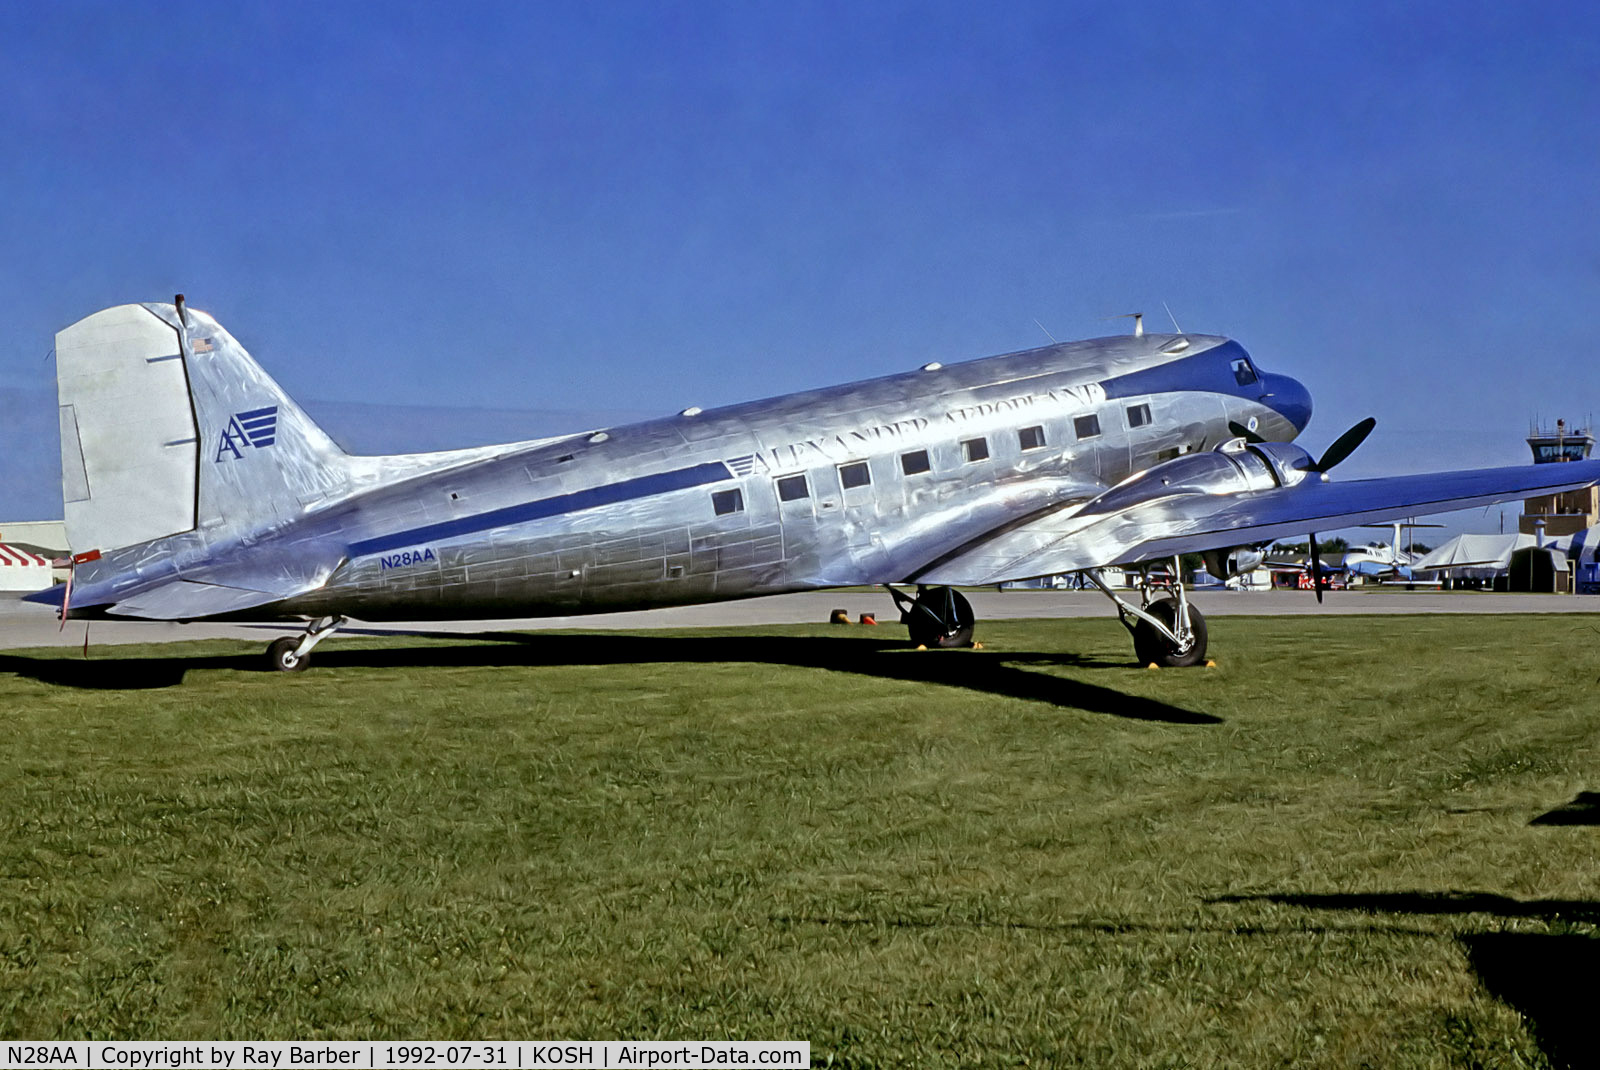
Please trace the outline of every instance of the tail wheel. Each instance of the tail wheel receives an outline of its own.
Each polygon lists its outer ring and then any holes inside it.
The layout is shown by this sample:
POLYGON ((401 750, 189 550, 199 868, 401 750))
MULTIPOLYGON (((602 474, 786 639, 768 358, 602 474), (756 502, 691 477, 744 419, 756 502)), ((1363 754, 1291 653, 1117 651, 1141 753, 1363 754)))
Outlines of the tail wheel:
POLYGON ((969 602, 959 591, 948 587, 936 587, 922 591, 903 616, 912 642, 920 646, 950 648, 971 646, 975 627, 975 615, 969 602))
POLYGON ((284 637, 274 641, 268 648, 267 655, 272 669, 276 671, 291 672, 305 671, 309 665, 309 653, 296 657, 294 653, 301 641, 299 637, 284 637))
MULTIPOLYGON (((1144 620, 1138 620, 1132 630, 1136 657, 1141 665, 1155 664, 1165 667, 1190 667, 1203 663, 1206 653, 1208 634, 1205 617, 1191 602, 1188 609, 1192 645, 1181 653, 1169 639, 1144 620)), ((1145 610, 1175 632, 1178 613, 1177 600, 1168 598, 1153 602, 1145 610)))

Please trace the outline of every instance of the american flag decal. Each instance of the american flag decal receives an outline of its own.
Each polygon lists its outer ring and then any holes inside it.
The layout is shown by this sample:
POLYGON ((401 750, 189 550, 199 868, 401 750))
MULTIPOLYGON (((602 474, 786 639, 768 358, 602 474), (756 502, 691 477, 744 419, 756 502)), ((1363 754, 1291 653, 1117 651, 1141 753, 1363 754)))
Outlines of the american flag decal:
POLYGON ((214 345, 209 339, 200 337, 195 337, 190 339, 190 347, 193 353, 202 353, 214 351, 214 345))

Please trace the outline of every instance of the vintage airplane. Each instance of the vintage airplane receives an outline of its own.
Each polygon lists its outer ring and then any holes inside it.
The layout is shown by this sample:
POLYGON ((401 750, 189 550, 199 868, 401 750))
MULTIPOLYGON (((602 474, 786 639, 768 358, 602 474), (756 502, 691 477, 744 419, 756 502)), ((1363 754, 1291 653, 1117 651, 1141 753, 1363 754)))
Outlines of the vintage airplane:
POLYGON ((439 453, 370 457, 345 454, 209 315, 187 308, 177 301, 107 308, 59 332, 56 343, 66 522, 75 560, 71 583, 37 595, 69 618, 299 620, 306 631, 271 644, 270 663, 279 670, 304 670, 312 649, 350 618, 368 620, 497 618, 613 611, 861 584, 885 585, 919 646, 968 645, 974 613, 956 587, 1078 572, 1111 598, 1142 662, 1192 666, 1206 655, 1206 623, 1179 586, 1147 582, 1136 602, 1112 589, 1099 572, 1110 565, 1154 567, 1202 550, 1212 574, 1225 577, 1259 562, 1263 546, 1279 537, 1578 488, 1600 480, 1600 460, 1328 483, 1326 474, 1371 432, 1371 419, 1351 428, 1317 459, 1290 442, 1311 419, 1311 396, 1295 379, 1262 371, 1237 342, 1217 336, 1143 334, 1061 344, 706 411, 587 433, 439 453))

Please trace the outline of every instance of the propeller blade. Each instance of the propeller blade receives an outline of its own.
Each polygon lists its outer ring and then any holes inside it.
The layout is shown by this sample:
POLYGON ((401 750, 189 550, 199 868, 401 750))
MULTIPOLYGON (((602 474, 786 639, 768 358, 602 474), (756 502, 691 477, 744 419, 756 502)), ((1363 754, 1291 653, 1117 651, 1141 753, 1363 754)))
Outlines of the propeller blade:
POLYGON ((1323 594, 1321 574, 1320 559, 1316 536, 1313 532, 1309 537, 1309 547, 1312 572, 1313 587, 1319 606, 1323 601, 1323 594))
POLYGON ((1326 472, 1344 460, 1359 447, 1377 425, 1374 417, 1368 417, 1350 428, 1330 445, 1316 464, 1313 470, 1319 472, 1326 472))
POLYGON ((1249 443, 1255 444, 1264 443, 1265 439, 1238 422, 1229 420, 1228 426, 1231 434, 1236 437, 1245 439, 1249 443))

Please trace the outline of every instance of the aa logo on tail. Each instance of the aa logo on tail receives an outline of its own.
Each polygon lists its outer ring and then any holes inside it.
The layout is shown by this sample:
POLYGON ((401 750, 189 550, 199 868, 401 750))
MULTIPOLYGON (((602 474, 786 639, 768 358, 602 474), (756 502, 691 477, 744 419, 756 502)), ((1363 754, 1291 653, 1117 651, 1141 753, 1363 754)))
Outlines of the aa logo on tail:
POLYGON ((277 405, 234 414, 222 433, 215 461, 219 462, 231 455, 231 459, 241 459, 244 448, 265 448, 274 445, 278 410, 277 405))

